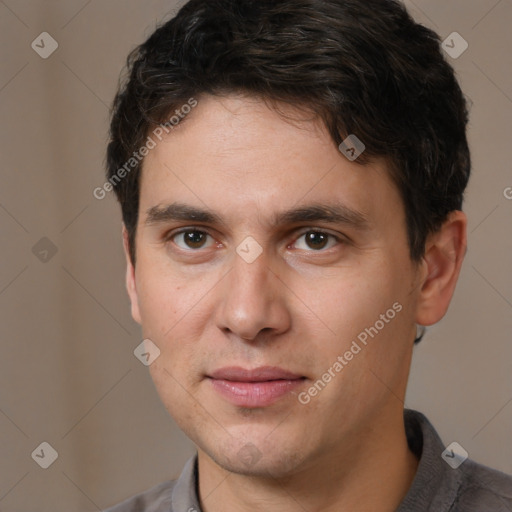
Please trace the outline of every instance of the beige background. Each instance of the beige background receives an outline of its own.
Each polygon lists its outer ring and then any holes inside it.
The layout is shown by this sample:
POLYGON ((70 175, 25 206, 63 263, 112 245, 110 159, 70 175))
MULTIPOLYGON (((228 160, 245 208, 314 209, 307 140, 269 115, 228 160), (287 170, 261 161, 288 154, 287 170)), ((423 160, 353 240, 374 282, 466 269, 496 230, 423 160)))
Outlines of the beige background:
MULTIPOLYGON (((171 421, 158 399, 146 369, 132 354, 141 340, 138 326, 131 320, 124 285, 124 265, 120 234, 120 211, 112 196, 100 201, 91 192, 103 183, 103 168, 109 108, 127 52, 151 33, 158 20, 170 18, 177 4, 162 0, 0 0, 0 99, 1 135, 0 240, 1 244, 0 289, 0 512, 96 511, 178 474, 194 447, 171 421), (39 468, 30 454, 45 440, 58 452, 58 458, 49 469, 39 468), (60 44, 56 52, 44 60, 31 47, 31 42, 45 30, 60 44), (44 263, 31 250, 45 236, 58 248, 44 263)), ((469 248, 461 277, 448 317, 431 330, 416 351, 406 406, 424 411, 436 426, 446 444, 456 440, 477 460, 512 474, 512 307, 511 236, 512 200, 507 200, 503 192, 512 185, 510 136, 512 132, 512 30, 512 0, 418 0, 406 2, 417 19, 446 37, 455 30, 469 42, 469 49, 453 63, 472 105, 470 135, 474 166, 465 208, 469 216, 469 248)))

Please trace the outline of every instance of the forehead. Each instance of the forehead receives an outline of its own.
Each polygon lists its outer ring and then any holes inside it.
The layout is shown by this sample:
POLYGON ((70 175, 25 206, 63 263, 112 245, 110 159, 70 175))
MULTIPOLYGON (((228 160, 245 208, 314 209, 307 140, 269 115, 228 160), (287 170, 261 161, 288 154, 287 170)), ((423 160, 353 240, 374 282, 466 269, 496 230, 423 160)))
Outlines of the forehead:
POLYGON ((397 190, 390 178, 384 161, 377 160, 365 165, 349 161, 337 148, 322 123, 311 115, 281 104, 278 112, 259 99, 241 96, 216 97, 206 96, 200 98, 197 107, 148 154, 143 164, 140 205, 141 222, 152 207, 176 202, 205 206, 210 210, 257 216, 261 219, 300 204, 311 203, 320 204, 338 202, 368 218, 375 217, 402 203, 397 190))

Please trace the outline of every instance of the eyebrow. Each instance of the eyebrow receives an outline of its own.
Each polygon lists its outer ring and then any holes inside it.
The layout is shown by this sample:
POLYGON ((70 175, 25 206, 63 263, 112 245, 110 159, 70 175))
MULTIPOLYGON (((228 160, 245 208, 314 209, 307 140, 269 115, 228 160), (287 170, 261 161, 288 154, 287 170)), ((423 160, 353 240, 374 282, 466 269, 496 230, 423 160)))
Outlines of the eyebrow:
POLYGON ((210 210, 197 208, 183 203, 175 203, 165 206, 154 206, 147 210, 147 214, 145 224, 148 225, 163 223, 174 221, 191 221, 215 224, 223 224, 222 220, 220 216, 210 210))
MULTIPOLYGON (((275 226, 308 222, 325 222, 335 224, 344 224, 360 230, 369 229, 370 223, 366 215, 359 211, 350 208, 340 203, 330 204, 322 204, 316 203, 276 213, 271 220, 271 224, 275 226)), ((210 210, 196 207, 186 204, 176 202, 168 205, 151 207, 147 210, 146 215, 145 225, 152 225, 180 221, 224 225, 225 223, 220 215, 210 210)))
POLYGON ((340 203, 335 204, 312 204, 276 214, 274 218, 274 224, 278 225, 283 224, 290 224, 306 222, 318 222, 320 221, 335 224, 345 224, 360 229, 365 229, 369 228, 369 220, 362 212, 352 209, 340 203))

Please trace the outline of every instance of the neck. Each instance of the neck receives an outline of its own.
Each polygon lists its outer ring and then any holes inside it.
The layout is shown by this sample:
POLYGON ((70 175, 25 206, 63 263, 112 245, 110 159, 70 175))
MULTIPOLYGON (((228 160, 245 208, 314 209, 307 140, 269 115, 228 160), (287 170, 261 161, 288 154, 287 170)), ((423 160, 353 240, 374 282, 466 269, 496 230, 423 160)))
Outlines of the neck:
POLYGON ((394 512, 409 489, 417 469, 418 461, 408 448, 401 408, 393 411, 389 418, 382 418, 364 433, 359 432, 354 438, 336 450, 330 450, 285 478, 269 478, 232 473, 221 468, 203 450, 198 450, 199 494, 202 510, 206 512, 278 512, 295 512, 299 510, 321 510, 328 512, 375 510, 382 512, 394 512))

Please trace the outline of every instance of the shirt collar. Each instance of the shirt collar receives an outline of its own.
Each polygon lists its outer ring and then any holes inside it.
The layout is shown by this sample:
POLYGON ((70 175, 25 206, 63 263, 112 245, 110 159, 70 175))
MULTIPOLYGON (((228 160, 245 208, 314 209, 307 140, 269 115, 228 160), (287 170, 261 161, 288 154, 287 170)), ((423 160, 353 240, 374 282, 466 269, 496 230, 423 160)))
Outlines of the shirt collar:
POLYGON ((180 476, 175 485, 172 492, 172 512, 201 512, 198 501, 198 476, 197 453, 187 461, 180 476))
POLYGON ((414 454, 420 459, 415 477, 409 490, 396 512, 408 512, 414 510, 434 510, 438 512, 446 512, 450 510, 456 498, 462 479, 462 472, 451 468, 442 458, 444 446, 438 434, 427 418, 419 412, 406 409, 404 413, 404 419, 409 447, 414 454))

